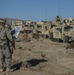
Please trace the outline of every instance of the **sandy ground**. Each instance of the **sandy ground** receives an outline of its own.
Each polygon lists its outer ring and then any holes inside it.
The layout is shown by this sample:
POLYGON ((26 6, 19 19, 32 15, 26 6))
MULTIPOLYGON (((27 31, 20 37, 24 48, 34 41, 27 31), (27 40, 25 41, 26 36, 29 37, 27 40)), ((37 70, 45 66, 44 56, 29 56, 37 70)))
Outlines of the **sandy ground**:
POLYGON ((51 40, 47 39, 42 40, 38 41, 38 40, 33 39, 29 42, 16 42, 16 50, 14 50, 12 63, 12 67, 14 70, 14 72, 8 72, 8 73, 6 72, 0 73, 0 75, 42 75, 40 74, 45 75, 74 75, 74 52, 73 50, 69 51, 71 50, 66 50, 66 44, 63 43, 53 42, 51 40), (22 67, 22 63, 23 65, 26 61, 27 62, 31 65, 27 67, 27 65, 25 66, 24 64, 22 67))

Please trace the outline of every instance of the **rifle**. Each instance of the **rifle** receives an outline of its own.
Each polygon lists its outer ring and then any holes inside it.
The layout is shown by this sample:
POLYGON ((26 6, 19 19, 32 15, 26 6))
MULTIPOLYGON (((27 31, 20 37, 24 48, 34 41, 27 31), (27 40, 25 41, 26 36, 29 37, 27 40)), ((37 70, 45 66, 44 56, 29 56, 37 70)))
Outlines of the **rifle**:
POLYGON ((11 39, 14 41, 8 40, 10 39, 6 36, 7 41, 9 48, 9 49, 12 55, 13 53, 13 49, 17 49, 15 47, 15 42, 13 38, 11 39), (11 43, 11 47, 10 49, 10 45, 11 43))
MULTIPOLYGON (((11 55, 13 53, 13 49, 17 49, 15 47, 15 42, 13 37, 12 36, 12 41, 9 39, 7 35, 6 30, 5 31, 5 36, 7 41, 8 47, 10 51, 11 55), (10 43, 12 47, 11 49, 10 47, 10 43)), ((4 28, 5 28, 5 27, 4 26, 4 28)), ((11 34, 10 33, 10 35, 11 35, 11 34)))
POLYGON ((16 49, 15 46, 15 42, 13 37, 13 41, 12 45, 14 49, 16 49))

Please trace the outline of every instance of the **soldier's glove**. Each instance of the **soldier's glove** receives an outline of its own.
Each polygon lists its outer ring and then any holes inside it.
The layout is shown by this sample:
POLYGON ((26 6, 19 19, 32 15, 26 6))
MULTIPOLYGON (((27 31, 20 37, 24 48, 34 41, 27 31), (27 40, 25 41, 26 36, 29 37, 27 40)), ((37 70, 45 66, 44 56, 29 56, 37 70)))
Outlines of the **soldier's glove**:
POLYGON ((16 49, 15 46, 15 42, 13 42, 12 45, 14 49, 16 49))

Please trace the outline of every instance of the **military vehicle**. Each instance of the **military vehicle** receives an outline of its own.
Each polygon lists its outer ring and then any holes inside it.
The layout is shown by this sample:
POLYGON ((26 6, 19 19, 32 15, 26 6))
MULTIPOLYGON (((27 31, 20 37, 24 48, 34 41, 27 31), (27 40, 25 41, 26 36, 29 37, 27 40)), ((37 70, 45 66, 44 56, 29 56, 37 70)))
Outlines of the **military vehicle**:
POLYGON ((35 28, 36 33, 40 33, 38 34, 41 35, 41 36, 46 38, 47 37, 49 36, 49 33, 51 25, 49 24, 44 23, 42 24, 36 24, 34 28, 35 28))
POLYGON ((64 20, 64 23, 66 23, 66 25, 74 25, 74 19, 72 18, 68 18, 64 20))
POLYGON ((52 21, 50 22, 39 22, 35 25, 34 26, 35 31, 41 35, 42 37, 47 38, 51 38, 52 37, 53 27, 55 27, 60 26, 60 22, 56 21, 58 22, 52 21), (50 35, 50 33, 51 33, 51 34, 50 35))
POLYGON ((52 38, 54 39, 58 39, 58 41, 62 40, 63 42, 68 43, 70 41, 74 40, 74 25, 66 26, 65 24, 57 27, 53 27, 52 38))
POLYGON ((24 30, 27 34, 33 32, 34 26, 33 24, 25 24, 23 28, 24 30))
POLYGON ((27 21, 23 24, 22 28, 22 32, 24 32, 28 34, 33 32, 34 28, 34 26, 35 22, 30 21, 27 21))

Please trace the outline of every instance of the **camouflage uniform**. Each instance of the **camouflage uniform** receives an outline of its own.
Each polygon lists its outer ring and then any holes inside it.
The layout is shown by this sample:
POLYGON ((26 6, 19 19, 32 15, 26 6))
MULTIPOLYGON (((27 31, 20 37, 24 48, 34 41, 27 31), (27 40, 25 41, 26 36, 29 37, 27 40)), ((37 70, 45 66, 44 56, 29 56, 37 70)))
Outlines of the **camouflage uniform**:
POLYGON ((11 65, 12 56, 11 52, 10 41, 12 44, 13 41, 11 33, 11 31, 8 26, 9 25, 4 25, 3 28, 2 25, 0 25, 2 28, 1 30, 0 31, 0 69, 5 67, 8 68, 10 69, 11 65), (5 66, 4 65, 5 63, 5 66))

